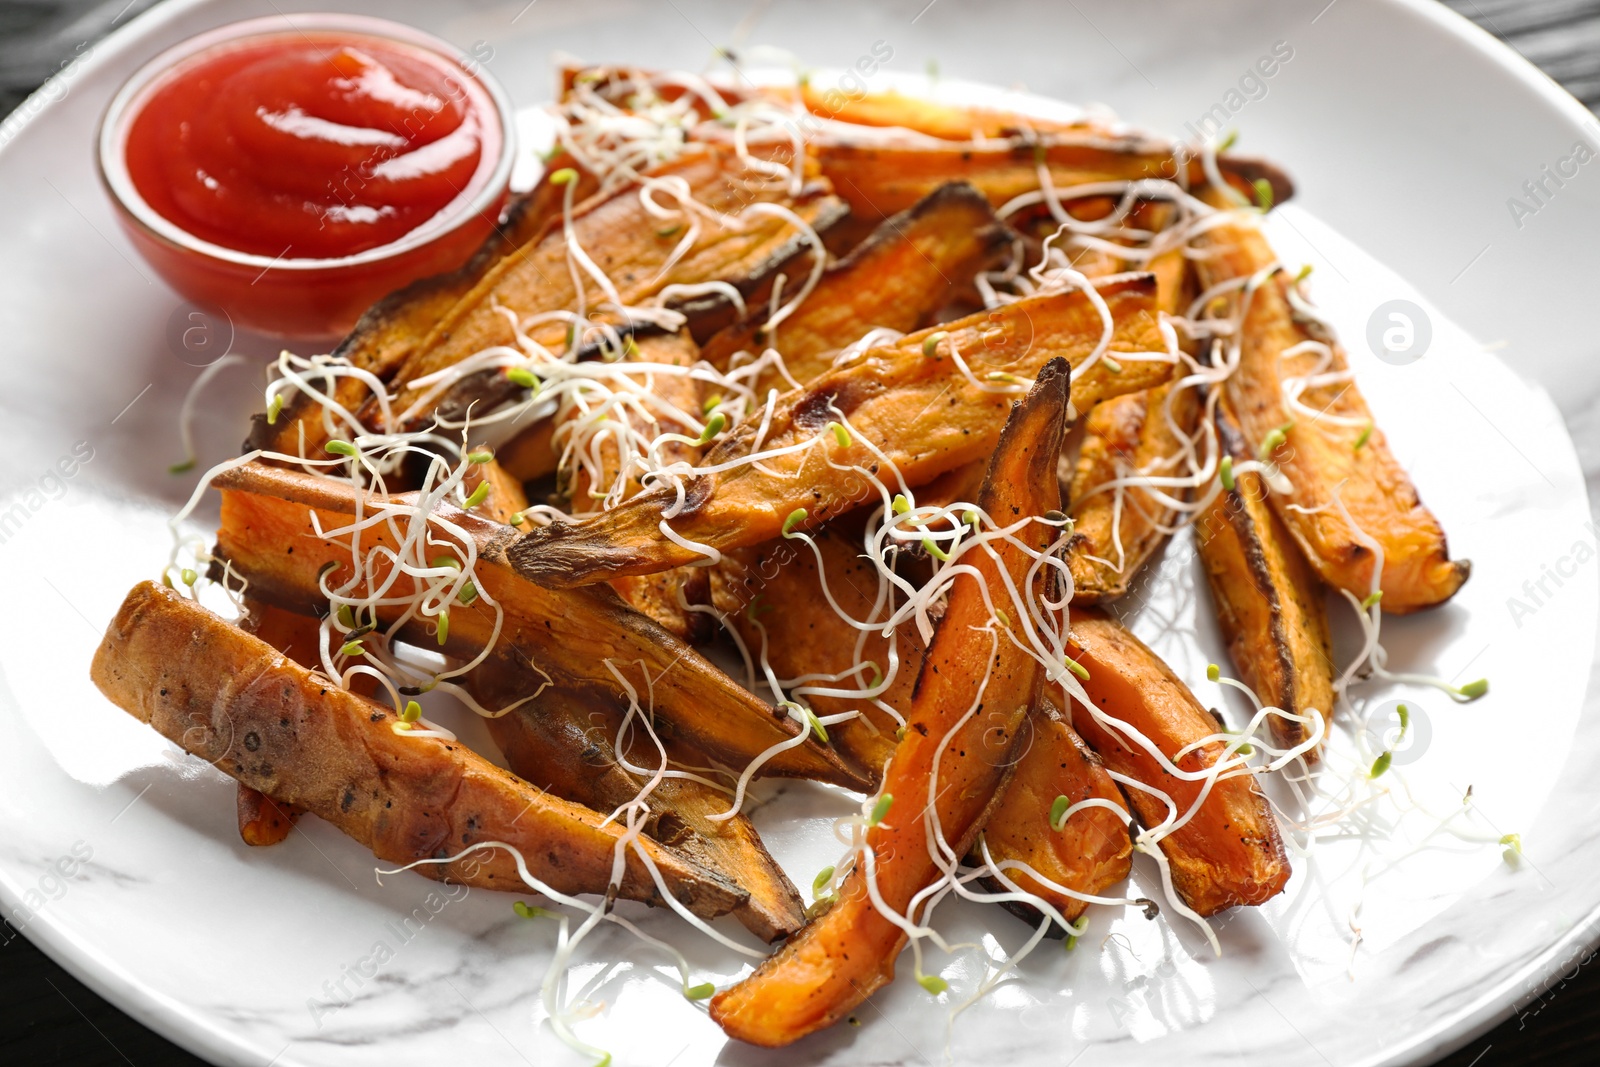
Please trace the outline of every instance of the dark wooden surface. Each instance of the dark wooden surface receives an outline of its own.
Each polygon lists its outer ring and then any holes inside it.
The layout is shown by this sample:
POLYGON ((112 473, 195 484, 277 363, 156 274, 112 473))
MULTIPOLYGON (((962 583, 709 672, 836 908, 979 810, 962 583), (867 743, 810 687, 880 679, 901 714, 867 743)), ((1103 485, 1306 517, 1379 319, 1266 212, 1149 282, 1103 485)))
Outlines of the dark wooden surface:
MULTIPOLYGON (((94 1067, 203 1067, 203 1062, 157 1036, 92 993, 8 927, 0 926, 0 1064, 94 1067)), ((1438 1063, 1438 1067, 1564 1067, 1600 1063, 1600 966, 1581 966, 1555 978, 1520 1002, 1507 1022, 1438 1063)), ((1489 30, 1557 80, 1592 109, 1600 107, 1600 0, 1443 0, 1450 7, 1489 30)), ((0 115, 5 115, 84 44, 93 42, 155 1, 143 0, 0 0, 0 115)))

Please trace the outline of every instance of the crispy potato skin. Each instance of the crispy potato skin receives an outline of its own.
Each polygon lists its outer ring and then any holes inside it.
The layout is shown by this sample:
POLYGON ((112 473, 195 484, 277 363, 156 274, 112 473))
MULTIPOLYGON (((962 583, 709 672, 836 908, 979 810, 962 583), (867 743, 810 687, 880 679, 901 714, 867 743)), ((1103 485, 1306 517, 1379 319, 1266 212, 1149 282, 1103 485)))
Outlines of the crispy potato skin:
MULTIPOLYGON (((319 659, 319 622, 315 617, 284 610, 246 595, 245 613, 238 625, 308 669, 316 669, 319 659)), ((286 840, 304 809, 291 804, 279 804, 255 789, 240 782, 237 789, 236 808, 241 838, 251 846, 268 846, 286 840)), ((353 679, 352 690, 370 697, 375 686, 374 681, 364 675, 353 679)))
MULTIPOLYGON (((1132 845, 1126 819, 1098 806, 1074 813, 1058 832, 1050 823, 1049 813, 1057 797, 1064 796, 1073 804, 1092 798, 1106 801, 1127 812, 1126 800, 1099 760, 1066 722, 1052 716, 1049 707, 1037 710, 1025 726, 1014 774, 984 828, 983 837, 995 862, 1022 861, 1052 883, 1093 896, 1125 879, 1131 867, 1132 845)), ((1043 883, 1026 871, 1012 869, 1006 874, 1023 889, 1048 901, 1071 922, 1084 912, 1088 904, 1043 883)), ((1030 905, 1012 901, 1004 906, 1036 926, 1041 915, 1030 905)), ((997 881, 991 880, 991 888, 1003 889, 997 881)), ((1057 926, 1051 934, 1065 935, 1057 926)))
MULTIPOLYGON (((1103 331, 1100 315, 1080 291, 1030 298, 907 337, 893 345, 877 349, 778 400, 763 449, 816 441, 813 446, 763 463, 777 477, 749 464, 692 480, 687 505, 669 524, 679 537, 723 551, 778 537, 789 514, 806 507, 805 525, 814 526, 863 502, 874 489, 853 467, 883 472, 886 457, 913 488, 993 452, 1009 397, 980 387, 989 373, 1002 373, 1030 382, 1051 358, 1083 359, 1095 347, 1103 331), (849 420, 854 436, 841 447, 826 427, 838 411, 849 420), (953 343, 977 382, 962 374, 950 354, 953 343), (924 355, 924 341, 942 332, 932 358, 924 355), (881 456, 860 439, 872 441, 881 456)), ((529 533, 508 551, 514 566, 535 581, 561 588, 627 575, 649 573, 703 558, 661 534, 662 512, 677 500, 669 488, 651 491, 586 522, 558 523, 529 533)), ((1100 291, 1115 323, 1113 350, 1162 351, 1153 314, 1154 281, 1148 274, 1104 282, 1100 291)), ((1108 371, 1101 360, 1072 383, 1072 404, 1081 412, 1108 397, 1158 384, 1171 375, 1170 364, 1131 360, 1120 375, 1108 371)), ((747 453, 756 429, 749 422, 707 456, 706 464, 721 463, 747 453)))
MULTIPOLYGON (((800 730, 789 717, 749 694, 692 649, 626 605, 608 588, 553 593, 521 578, 505 563, 504 548, 516 535, 511 529, 445 505, 436 513, 467 530, 478 548, 475 582, 486 597, 452 610, 448 651, 470 658, 489 645, 495 620, 490 598, 506 611, 499 647, 514 649, 561 685, 613 693, 617 683, 605 663, 610 660, 637 682, 641 663, 654 679, 654 700, 660 728, 739 767, 800 730)), ((311 526, 310 513, 315 510, 325 531, 348 525, 355 510, 354 492, 346 483, 253 464, 221 475, 214 484, 224 492, 217 552, 250 580, 254 595, 294 610, 315 611, 327 603, 318 590, 318 572, 325 563, 339 564, 328 581, 348 578, 351 552, 348 540, 319 538, 311 526)), ((812 738, 766 763, 762 770, 773 775, 810 777, 855 789, 865 788, 866 780, 812 738)), ((362 545, 395 545, 394 532, 383 525, 370 530, 362 545)), ((432 634, 414 627, 405 637, 424 647, 438 647, 432 634)), ((380 617, 395 618, 396 609, 381 609, 380 617)))
MULTIPOLYGON (((1251 772, 1217 782, 1192 819, 1159 843, 1170 864, 1174 887, 1187 905, 1204 917, 1237 905, 1261 904, 1282 890, 1291 872, 1274 817, 1251 772)), ((1100 712, 1144 734, 1168 757, 1186 745, 1219 731, 1216 722, 1160 658, 1117 622, 1091 609, 1072 609, 1073 657, 1090 673, 1084 687, 1100 712)), ((1107 767, 1172 796, 1181 814, 1191 806, 1205 783, 1177 780, 1143 749, 1101 724, 1082 706, 1073 708, 1072 724, 1107 767)), ((1130 808, 1143 824, 1151 827, 1167 817, 1165 802, 1142 790, 1129 789, 1130 808)), ((1195 771, 1215 763, 1224 747, 1214 742, 1176 762, 1184 771, 1195 771)))
MULTIPOLYGON (((92 679, 109 699, 174 742, 256 790, 309 810, 371 849, 378 859, 394 864, 452 856, 475 842, 501 840, 522 852, 532 874, 566 893, 605 893, 621 831, 596 813, 541 792, 454 742, 397 734, 393 709, 340 689, 178 594, 146 581, 133 589, 111 624, 92 664, 92 679)), ((671 892, 700 915, 722 915, 744 901, 737 888, 666 849, 646 842, 640 846, 658 865, 671 892)), ((509 853, 500 848, 417 869, 428 876, 484 888, 526 890, 509 853)), ((619 895, 657 903, 657 887, 636 851, 628 850, 619 895)))
MULTIPOLYGON (((490 733, 513 771, 545 791, 607 814, 636 800, 648 779, 621 766, 614 745, 623 716, 615 704, 564 688, 549 688, 529 704, 487 721, 490 733)), ((731 915, 766 943, 788 937, 804 924, 804 906, 796 889, 769 854, 749 818, 742 814, 724 822, 707 819, 728 809, 731 797, 694 780, 664 777, 647 796, 651 811, 644 833, 723 876, 749 896, 731 915)), ((542 681, 514 662, 495 655, 465 679, 475 699, 485 707, 505 707, 535 691, 542 681)), ((664 758, 636 723, 627 759, 635 767, 656 768, 664 758)), ((704 768, 710 761, 703 754, 675 750, 666 751, 674 763, 704 768)))
MULTIPOLYGON (((884 821, 866 832, 875 859, 877 889, 887 907, 904 915, 914 894, 940 875, 928 846, 926 821, 930 792, 944 837, 959 856, 970 847, 1008 778, 1017 731, 1037 698, 1044 674, 1035 659, 986 628, 993 620, 980 583, 998 591, 1002 572, 1020 587, 1026 584, 1030 557, 1004 544, 993 552, 974 552, 980 577, 960 575, 951 589, 946 614, 937 627, 915 687, 905 733, 884 776, 884 791, 897 799, 884 821)), ((844 880, 838 901, 742 982, 712 999, 711 1015, 731 1037, 758 1045, 780 1047, 833 1023, 893 977, 895 961, 907 937, 873 905, 860 864, 844 880)), ((1055 468, 1065 421, 1069 376, 1066 361, 1054 360, 1043 369, 1032 392, 1016 408, 1002 433, 980 502, 992 515, 1040 514, 1060 504, 1055 468)), ((1041 552, 1052 544, 1054 529, 1034 522, 1017 534, 1041 552)))
MULTIPOLYGON (((886 220, 824 274, 805 302, 768 337, 760 332, 767 315, 766 309, 714 335, 704 347, 704 357, 724 369, 737 351, 759 353, 768 345, 783 354, 789 377, 804 386, 830 370, 835 355, 876 327, 909 333, 924 325, 1010 244, 1009 232, 993 213, 986 199, 969 184, 953 183, 940 186, 908 210, 886 220)), ((772 370, 755 387, 758 397, 775 387, 787 392, 788 381, 772 370)))
MULTIPOLYGON (((1269 492, 1257 473, 1238 474, 1233 491, 1223 491, 1194 525, 1198 553, 1205 569, 1217 618, 1242 681, 1255 692, 1263 704, 1299 713, 1313 710, 1329 723, 1334 709, 1334 667, 1323 587, 1268 502, 1269 492)), ((1238 460, 1249 459, 1241 435, 1225 407, 1219 407, 1215 418, 1220 446, 1238 460)), ((1273 715, 1268 722, 1276 743, 1284 748, 1299 745, 1310 735, 1309 727, 1273 715)), ((1309 762, 1317 761, 1317 749, 1306 753, 1309 762)))
MULTIPOLYGON (((1390 451, 1381 430, 1372 427, 1368 440, 1358 449, 1362 428, 1293 418, 1283 399, 1283 378, 1308 372, 1316 363, 1310 353, 1282 359, 1285 350, 1307 341, 1327 342, 1334 355, 1333 369, 1346 369, 1345 353, 1330 339, 1297 321, 1286 292, 1293 281, 1280 271, 1254 291, 1244 322, 1239 366, 1224 388, 1249 451, 1255 453, 1273 430, 1288 426, 1285 443, 1272 456, 1294 488, 1289 494, 1272 494, 1272 507, 1323 581, 1362 600, 1371 591, 1375 559, 1360 530, 1383 546, 1384 564, 1381 579, 1383 611, 1403 614, 1440 604, 1454 595, 1471 573, 1468 561, 1450 560, 1445 535, 1437 518, 1422 503, 1411 480, 1390 451), (1336 491, 1353 521, 1347 521, 1335 504, 1336 491)), ((1252 275, 1277 260, 1257 226, 1242 221, 1212 229, 1203 240, 1211 255, 1195 262, 1203 285, 1252 275)), ((1370 410, 1353 382, 1305 391, 1301 400, 1312 409, 1373 425, 1370 410)), ((1220 201, 1213 190, 1206 199, 1220 201)))
POLYGON ((1123 487, 1119 509, 1116 490, 1096 490, 1118 478, 1177 456, 1183 440, 1168 421, 1168 410, 1183 434, 1192 434, 1199 414, 1197 392, 1192 388, 1173 393, 1170 384, 1115 398, 1098 405, 1086 419, 1086 435, 1074 467, 1068 496, 1075 525, 1068 560, 1074 580, 1073 603, 1093 604, 1121 597, 1140 568, 1159 550, 1179 516, 1141 487, 1123 487))

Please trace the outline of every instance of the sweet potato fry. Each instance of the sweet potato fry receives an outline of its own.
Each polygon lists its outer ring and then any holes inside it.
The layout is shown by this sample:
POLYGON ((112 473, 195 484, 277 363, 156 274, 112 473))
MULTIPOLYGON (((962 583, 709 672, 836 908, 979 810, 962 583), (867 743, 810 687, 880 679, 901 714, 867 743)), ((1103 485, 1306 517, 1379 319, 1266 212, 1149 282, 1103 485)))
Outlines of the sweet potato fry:
MULTIPOLYGON (((1263 704, 1302 714, 1313 710, 1327 722, 1331 720, 1334 699, 1332 654, 1323 585, 1310 568, 1266 499, 1270 495, 1258 473, 1239 473, 1232 491, 1225 490, 1194 524, 1198 553, 1207 574, 1216 615, 1241 679, 1254 690, 1263 704)), ((1218 407, 1215 420, 1220 446, 1238 462, 1251 457, 1226 405, 1218 407)), ((1310 735, 1307 726, 1273 715, 1268 722, 1277 743, 1285 748, 1299 745, 1310 735)), ((1312 749, 1306 759, 1314 762, 1318 754, 1312 749)))
MULTIPOLYGON (((703 605, 710 600, 709 577, 705 568, 680 567, 654 574, 616 578, 610 583, 626 603, 684 640, 700 645, 714 636, 714 623, 708 615, 683 605, 703 605)), ((577 414, 555 433, 555 445, 566 452, 575 468, 571 491, 571 514, 584 515, 601 511, 622 470, 622 451, 615 436, 604 428, 582 437, 581 455, 573 456, 577 414)), ((670 415, 674 410, 695 418, 701 413, 700 386, 691 377, 655 373, 646 390, 656 400, 641 411, 625 406, 604 414, 612 426, 626 424, 649 439, 668 432, 694 437, 699 428, 670 415)), ((690 336, 682 333, 640 336, 624 361, 688 368, 699 361, 701 353, 690 336)), ((702 450, 692 444, 670 442, 661 446, 662 461, 696 463, 702 450)), ((628 500, 640 491, 638 479, 631 476, 617 499, 628 500)))
MULTIPOLYGON (((319 624, 315 617, 287 611, 246 595, 244 616, 238 626, 307 668, 315 669, 319 658, 319 624)), ((265 846, 280 843, 289 836, 303 809, 291 804, 280 804, 250 786, 240 783, 237 792, 236 807, 241 838, 251 846, 265 846)), ((352 689, 370 697, 370 686, 363 688, 353 684, 352 689)), ((370 678, 359 676, 355 683, 371 682, 370 678)))
MULTIPOLYGON (((811 138, 808 144, 822 171, 858 217, 877 220, 905 210, 943 183, 964 180, 980 190, 997 209, 1017 197, 1040 189, 1040 165, 1047 169, 1055 189, 1102 181, 1174 178, 1185 165, 1190 183, 1199 185, 1205 178, 1198 159, 1179 163, 1169 142, 1142 137, 1089 130, 1050 133, 1039 136, 956 142, 922 138, 858 137, 830 132, 811 138)), ((1261 178, 1273 187, 1274 202, 1280 203, 1293 195, 1293 185, 1281 171, 1262 161, 1225 157, 1220 162, 1225 178, 1246 194, 1253 194, 1252 182, 1261 178)))
MULTIPOLYGON (((885 819, 866 832, 867 845, 875 857, 875 887, 886 907, 904 915, 916 893, 940 876, 928 842, 930 807, 936 810, 940 831, 958 856, 964 854, 979 833, 1010 772, 1009 756, 1021 724, 1038 696, 1044 673, 1035 659, 989 628, 997 623, 978 583, 1000 591, 1003 575, 1024 587, 1031 558, 1013 546, 973 553, 980 577, 958 576, 950 593, 946 613, 936 629, 915 688, 906 731, 885 774, 884 793, 895 798, 885 819)), ((750 976, 712 1000, 711 1015, 731 1037, 758 1045, 779 1047, 832 1024, 893 977, 895 961, 908 936, 877 909, 868 891, 864 863, 859 862, 843 883, 838 900, 750 976)), ((1059 506, 1056 460, 1066 420, 1070 376, 1064 359, 1046 364, 1031 392, 1013 411, 1000 438, 979 503, 994 515, 1038 515, 1059 506)), ((1042 552, 1054 540, 1054 528, 1032 522, 1018 536, 1042 552)))
MULTIPOLYGON (((460 299, 470 294, 479 281, 503 259, 535 240, 561 211, 564 187, 549 183, 549 174, 576 163, 564 154, 549 164, 545 175, 533 189, 511 200, 499 225, 468 262, 456 270, 417 281, 383 298, 369 309, 335 351, 336 355, 381 378, 389 378, 460 299)), ((248 447, 290 454, 298 453, 301 432, 305 433, 308 450, 323 442, 322 408, 297 393, 274 422, 268 423, 264 413, 254 416, 248 447)), ((350 411, 356 410, 368 395, 365 385, 353 379, 340 379, 331 395, 350 411)), ((578 196, 587 197, 599 188, 593 176, 579 169, 578 196)))
MULTIPOLYGON (((520 851, 532 873, 559 892, 606 893, 622 830, 594 812, 541 792, 454 742, 404 735, 393 709, 336 687, 195 603, 149 581, 131 590, 92 662, 92 678, 109 699, 171 740, 249 786, 302 807, 329 822, 391 864, 452 856, 477 841, 502 841, 520 851)), ((670 892, 694 912, 708 917, 724 914, 744 901, 744 894, 720 877, 657 843, 642 841, 638 847, 656 863, 670 892)), ((417 869, 432 877, 479 887, 526 891, 508 851, 497 848, 417 869)), ((658 903, 658 889, 637 851, 629 848, 618 895, 658 903)))
POLYGON ((520 482, 527 483, 554 473, 557 469, 559 457, 552 443, 556 426, 553 419, 546 418, 533 421, 499 448, 496 457, 508 473, 520 482))
MULTIPOLYGON (((1343 349, 1315 324, 1300 320, 1287 296, 1293 280, 1280 270, 1252 292, 1243 324, 1238 368, 1227 380, 1226 391, 1248 450, 1255 455, 1269 440, 1280 441, 1271 456, 1293 488, 1289 493, 1272 493, 1271 504, 1314 570, 1330 585, 1364 599, 1371 591, 1376 556, 1364 539, 1373 539, 1383 548, 1382 610, 1401 614, 1436 605, 1452 597, 1471 574, 1468 561, 1450 559, 1444 531, 1389 448, 1352 380, 1306 388, 1299 399, 1319 417, 1298 416, 1285 401, 1285 383, 1314 371, 1324 350, 1331 356, 1330 372, 1347 370, 1343 349), (1307 346, 1291 357, 1284 354, 1298 346, 1307 346)), ((1248 278, 1277 261, 1254 222, 1241 220, 1210 230, 1204 241, 1211 254, 1196 262, 1201 281, 1207 287, 1232 279, 1248 278)), ((1218 206, 1225 202, 1211 189, 1206 198, 1218 206)))
MULTIPOLYGON (((1165 474, 1178 473, 1178 467, 1158 468, 1160 462, 1176 462, 1182 438, 1178 434, 1193 434, 1199 411, 1196 389, 1185 389, 1173 396, 1170 384, 1103 402, 1089 414, 1083 443, 1076 460, 1068 496, 1075 525, 1068 558, 1074 581, 1073 603, 1092 604, 1122 596, 1144 563, 1158 551, 1179 515, 1139 486, 1101 489, 1139 470, 1165 474)), ((1183 495, 1181 490, 1168 490, 1168 495, 1183 495)))
MULTIPOLYGON (((513 771, 545 791, 607 814, 636 800, 649 778, 621 765, 614 744, 623 717, 613 700, 602 701, 571 690, 550 687, 531 704, 487 721, 489 730, 513 771)), ((695 780, 667 777, 655 785, 647 800, 651 811, 644 833, 719 874, 749 895, 732 913, 748 930, 768 943, 789 936, 804 923, 804 907, 797 890, 773 860, 747 816, 714 822, 707 817, 727 811, 732 797, 695 780)), ((542 680, 506 657, 495 656, 473 670, 467 680, 475 699, 485 707, 506 707, 539 688, 542 680)), ((627 759, 633 766, 653 769, 660 765, 661 755, 636 726, 627 759)), ((668 749, 674 762, 704 768, 710 761, 701 754, 668 749)))
MULTIPOLYGON (((1291 872, 1273 814, 1249 771, 1237 777, 1220 778, 1189 821, 1159 842, 1170 866, 1174 888, 1188 906, 1204 917, 1240 904, 1260 904, 1282 890, 1291 872)), ((1218 732, 1218 724, 1158 656, 1114 620, 1093 610, 1072 610, 1073 656, 1090 675, 1083 685, 1099 711, 1143 735, 1168 757, 1193 742, 1218 732)), ((1182 816, 1199 796, 1205 782, 1180 780, 1170 774, 1143 748, 1115 729, 1103 725, 1082 707, 1073 708, 1072 725, 1109 769, 1170 795, 1182 816)), ((1132 810, 1145 826, 1155 826, 1168 816, 1166 802, 1143 789, 1127 789, 1132 810)), ((1214 742, 1175 762, 1186 773, 1200 770, 1218 761, 1224 746, 1214 742)))
POLYGON ((250 846, 261 847, 279 844, 289 836, 304 809, 292 804, 280 804, 260 791, 241 782, 237 785, 236 811, 241 839, 250 846))
MULTIPOLYGON (((635 305, 671 285, 725 281, 749 296, 798 257, 808 254, 811 245, 790 221, 769 214, 751 215, 737 229, 702 220, 700 234, 688 252, 674 263, 668 262, 688 231, 665 226, 645 209, 635 186, 598 195, 573 211, 572 237, 611 280, 624 304, 635 305)), ((394 408, 407 424, 426 419, 435 407, 451 413, 471 399, 494 401, 514 395, 517 389, 497 373, 477 377, 436 401, 425 401, 426 392, 405 385, 494 345, 515 345, 516 339, 503 307, 524 316, 583 305, 594 309, 611 298, 595 286, 581 294, 574 287, 564 228, 552 227, 535 245, 501 261, 435 328, 398 370, 395 380, 402 387, 394 408)), ((656 176, 683 180, 702 207, 735 215, 757 202, 781 203, 820 232, 843 216, 845 208, 821 183, 810 183, 796 199, 744 181, 744 164, 729 150, 707 145, 653 171, 656 176)), ((566 323, 541 326, 532 336, 556 351, 565 346, 566 323)), ((701 297, 682 306, 686 313, 727 303, 726 297, 701 297)), ((609 321, 622 322, 613 311, 609 321)))
MULTIPOLYGON (((678 542, 685 539, 721 551, 778 537, 789 520, 815 525, 856 505, 873 490, 855 467, 889 477, 884 458, 912 488, 990 453, 999 435, 1000 416, 1010 401, 987 381, 1029 382, 1051 357, 1085 358, 1100 340, 1101 316, 1081 291, 1027 298, 876 349, 779 400, 761 451, 812 443, 811 447, 691 480, 687 506, 668 524, 676 538, 663 536, 663 511, 677 501, 670 488, 657 489, 585 522, 555 524, 530 533, 508 551, 514 566, 535 581, 561 587, 656 571, 704 558, 678 542), (842 415, 849 420, 854 435, 842 440, 827 428, 842 415), (972 369, 963 375, 954 352, 972 369)), ((1114 321, 1113 351, 1162 351, 1150 309, 1154 283, 1148 274, 1107 281, 1100 290, 1114 321)), ((1072 382, 1072 403, 1082 412, 1104 398, 1161 383, 1171 372, 1170 364, 1129 359, 1120 374, 1109 371, 1102 359, 1072 382)), ((748 454, 757 428, 749 422, 706 456, 705 465, 720 464, 748 454)))
MULTIPOLYGON (((854 667, 858 639, 863 660, 873 662, 888 676, 890 640, 878 630, 863 633, 847 625, 824 599, 816 554, 797 541, 781 539, 727 553, 712 573, 713 604, 736 630, 753 657, 759 658, 763 650, 779 678, 840 674, 854 667)), ((830 739, 837 750, 875 784, 895 747, 898 723, 871 700, 808 693, 800 697, 820 716, 859 711, 861 717, 829 726, 830 739)), ((831 593, 844 611, 860 621, 872 618, 879 582, 874 566, 861 557, 861 530, 846 517, 816 532, 814 540, 831 593)), ((894 646, 899 663, 887 690, 878 699, 905 713, 925 650, 914 622, 898 626, 894 646)), ((871 676, 830 683, 834 688, 861 688, 871 685, 871 676)))
MULTIPOLYGON (((446 651, 470 657, 489 645, 495 620, 490 598, 506 613, 497 648, 514 649, 559 685, 611 694, 618 686, 606 663, 638 680, 641 669, 654 680, 654 711, 663 730, 741 767, 770 747, 795 735, 799 728, 788 716, 753 697, 678 639, 623 604, 609 588, 555 594, 519 577, 505 561, 504 550, 516 531, 445 506, 435 513, 467 531, 477 545, 478 559, 474 579, 483 598, 452 610, 446 651)), ((214 484, 224 492, 217 553, 249 580, 252 594, 301 612, 325 609, 326 600, 319 590, 319 572, 325 564, 339 564, 327 581, 348 581, 352 553, 348 537, 324 539, 311 526, 313 512, 327 531, 350 524, 357 496, 347 483, 254 464, 222 474, 214 484)), ((811 740, 778 754, 762 768, 769 774, 815 778, 851 788, 864 788, 865 781, 828 748, 811 740)), ((362 546, 397 545, 395 530, 383 523, 364 533, 362 546)), ((402 636, 427 647, 439 647, 433 634, 416 627, 402 636)), ((394 620, 400 608, 380 608, 380 622, 394 620)), ((393 520, 398 530, 409 528, 404 513, 393 520)))
MULTIPOLYGON (((765 347, 775 347, 784 357, 789 377, 804 386, 828 371, 838 351, 857 341, 873 328, 888 328, 905 334, 923 325, 1007 245, 1010 236, 980 193, 967 184, 953 183, 939 187, 910 209, 884 221, 848 255, 826 271, 805 302, 768 337, 761 333, 766 310, 713 336, 704 347, 705 359, 723 368, 739 350, 759 354, 765 347)), ((757 396, 764 396, 768 388, 789 389, 787 381, 773 371, 757 383, 757 396)))
MULTIPOLYGON (((1049 827, 1049 811, 1056 797, 1066 794, 1073 803, 1095 795, 1125 807, 1116 785, 1066 724, 1037 713, 1023 728, 1023 751, 1015 755, 1016 772, 983 833, 995 861, 1021 860, 1055 883, 1092 895, 1127 876, 1131 846, 1125 822, 1100 807, 1078 812, 1059 833, 1049 827)), ((727 616, 755 656, 765 646, 768 660, 779 677, 841 674, 854 666, 858 632, 844 623, 823 597, 815 554, 791 541, 780 540, 729 554, 713 572, 714 605, 727 616)), ((897 723, 871 701, 813 694, 802 697, 819 716, 859 710, 861 717, 829 726, 830 739, 840 752, 876 780, 895 751, 897 723)), ((860 533, 848 519, 831 523, 814 536, 833 597, 852 618, 870 619, 879 584, 873 567, 859 556, 860 533)), ((897 629, 896 652, 901 664, 879 700, 906 713, 925 651, 914 624, 908 622, 897 629)), ((1042 885, 1022 871, 1009 874, 1026 889, 1051 901, 1070 920, 1083 912, 1083 903, 1042 885)), ((873 630, 862 639, 862 657, 888 672, 888 639, 873 630)), ((1020 905, 1010 909, 1037 924, 1033 909, 1020 905)))
MULTIPOLYGON (((984 828, 983 837, 994 861, 1019 860, 1056 884, 1093 896, 1125 879, 1130 869, 1132 849, 1127 820, 1104 808, 1094 806, 1072 814, 1058 831, 1051 823, 1051 810, 1058 797, 1065 797, 1071 805, 1094 797, 1127 809, 1126 801, 1099 761, 1067 723, 1047 712, 1032 714, 1019 744, 1028 747, 1016 757, 1016 770, 984 828)), ((1023 870, 1006 872, 1020 887, 1048 901, 1070 921, 1081 915, 1088 904, 1043 884, 1023 870)), ((1019 901, 1002 905, 1036 927, 1042 916, 1032 907, 1019 901)), ((990 888, 1004 889, 997 881, 990 888)), ((1052 926, 1052 934, 1065 933, 1052 926)))
POLYGON ((799 99, 810 113, 840 122, 863 126, 910 130, 943 140, 960 141, 1004 138, 1028 131, 1043 133, 1094 132, 1087 119, 1069 122, 1050 120, 1006 110, 948 104, 907 95, 891 89, 880 93, 849 94, 805 81, 799 87, 799 99))

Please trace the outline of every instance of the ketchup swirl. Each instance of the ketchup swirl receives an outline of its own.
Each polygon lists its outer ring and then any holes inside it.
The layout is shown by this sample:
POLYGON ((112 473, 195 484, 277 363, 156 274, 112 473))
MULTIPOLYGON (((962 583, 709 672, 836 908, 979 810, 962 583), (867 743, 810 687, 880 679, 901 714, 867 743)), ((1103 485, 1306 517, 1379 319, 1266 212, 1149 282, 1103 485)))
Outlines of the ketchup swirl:
POLYGON ((484 153, 498 151, 498 135, 488 100, 472 78, 445 58, 394 41, 350 35, 295 35, 252 40, 203 57, 157 85, 131 123, 126 144, 127 169, 138 192, 156 212, 200 239, 235 250, 278 258, 338 258, 389 244, 420 227, 468 191, 484 153))

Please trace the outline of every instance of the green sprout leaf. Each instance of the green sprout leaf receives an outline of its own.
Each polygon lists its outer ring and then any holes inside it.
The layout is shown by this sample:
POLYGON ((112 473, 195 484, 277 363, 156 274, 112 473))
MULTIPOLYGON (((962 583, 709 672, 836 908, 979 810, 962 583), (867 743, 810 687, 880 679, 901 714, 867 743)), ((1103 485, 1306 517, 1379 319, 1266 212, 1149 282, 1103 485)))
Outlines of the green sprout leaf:
POLYGON ((1071 803, 1068 797, 1064 795, 1058 795, 1053 801, 1049 811, 1049 823, 1053 830, 1059 831, 1063 828, 1067 810, 1071 803))
POLYGON ((715 411, 710 416, 696 443, 700 445, 706 444, 723 431, 727 424, 726 415, 720 411, 715 411))

